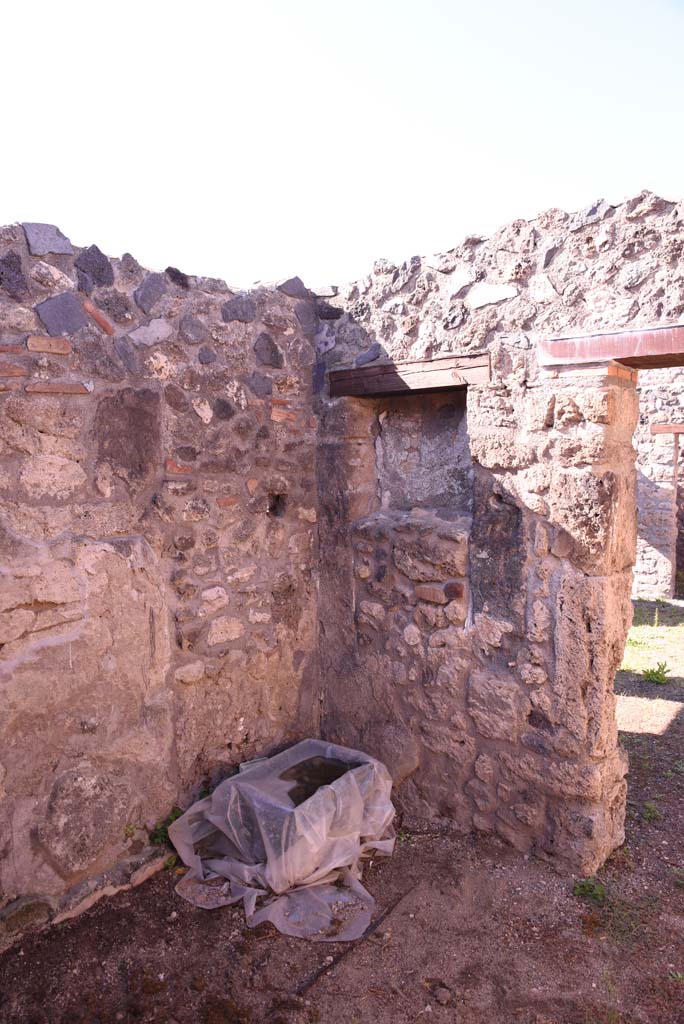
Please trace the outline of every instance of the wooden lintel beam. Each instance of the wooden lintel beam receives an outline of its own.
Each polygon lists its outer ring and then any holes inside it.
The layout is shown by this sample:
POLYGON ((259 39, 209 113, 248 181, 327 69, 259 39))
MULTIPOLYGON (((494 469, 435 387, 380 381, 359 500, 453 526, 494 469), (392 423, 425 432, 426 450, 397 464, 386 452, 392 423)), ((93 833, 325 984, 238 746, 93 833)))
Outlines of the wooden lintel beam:
POLYGON ((684 423, 677 424, 665 423, 663 424, 652 424, 650 430, 652 434, 676 434, 674 435, 684 434, 684 423))
POLYGON ((430 360, 399 361, 394 363, 373 365, 329 371, 330 397, 354 396, 366 397, 450 389, 489 382, 491 378, 489 353, 480 353, 473 355, 442 357, 430 360))

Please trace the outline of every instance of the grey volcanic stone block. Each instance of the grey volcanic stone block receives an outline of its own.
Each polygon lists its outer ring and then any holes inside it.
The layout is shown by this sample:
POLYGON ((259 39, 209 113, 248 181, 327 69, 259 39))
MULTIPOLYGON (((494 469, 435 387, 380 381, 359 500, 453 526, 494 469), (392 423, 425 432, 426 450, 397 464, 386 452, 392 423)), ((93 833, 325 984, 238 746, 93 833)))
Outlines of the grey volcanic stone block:
POLYGON ((199 362, 203 365, 207 365, 216 361, 217 357, 216 353, 213 349, 206 345, 203 345, 198 352, 198 356, 199 362))
POLYGON ((254 351, 256 355, 258 363, 276 368, 282 368, 284 362, 282 352, 268 333, 262 332, 258 337, 254 345, 254 351))
POLYGON ((38 256, 49 254, 73 254, 73 248, 69 239, 54 225, 30 222, 22 223, 30 254, 38 256))
POLYGON ((19 254, 11 248, 0 260, 0 286, 6 290, 10 297, 18 301, 22 301, 28 298, 30 293, 28 283, 23 273, 19 254))
POLYGON ((74 333, 84 327, 88 322, 84 311, 77 297, 72 293, 66 292, 48 299, 35 306, 35 311, 51 336, 57 336, 74 333))
POLYGON ((235 412, 235 408, 231 402, 222 398, 217 398, 213 405, 213 411, 218 420, 226 420, 231 419, 235 412))
POLYGON ((140 309, 146 314, 150 314, 153 308, 167 290, 165 275, 157 273, 152 273, 147 275, 140 286, 134 293, 135 300, 140 309))
POLYGON ((256 306, 253 300, 246 296, 239 296, 224 303, 222 307, 221 314, 224 322, 238 321, 244 323, 249 323, 254 321, 256 317, 256 306))
POLYGON ((113 269, 109 260, 95 244, 83 250, 75 261, 76 268, 89 276, 95 285, 102 286, 112 285, 114 281, 113 269))
POLYGON ((166 268, 165 273, 174 284, 182 288, 187 289, 190 287, 191 283, 189 276, 174 267, 170 266, 166 268))
POLYGON ((199 317, 191 315, 186 315, 180 318, 179 327, 179 332, 181 340, 190 344, 199 344, 209 340, 210 336, 208 328, 199 317))
POLYGON ((247 384, 255 396, 260 397, 265 397, 273 393, 273 383, 271 378, 256 371, 254 371, 247 379, 247 384))
POLYGON ((303 299, 308 299, 312 297, 312 294, 299 277, 295 276, 282 282, 277 285, 278 290, 289 297, 303 299))

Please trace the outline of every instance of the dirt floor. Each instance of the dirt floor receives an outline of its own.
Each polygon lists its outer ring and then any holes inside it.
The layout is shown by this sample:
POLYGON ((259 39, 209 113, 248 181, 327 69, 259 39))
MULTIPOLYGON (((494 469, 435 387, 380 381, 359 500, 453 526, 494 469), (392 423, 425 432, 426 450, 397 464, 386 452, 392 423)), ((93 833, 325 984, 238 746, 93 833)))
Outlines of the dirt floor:
POLYGON ((169 1024, 261 1024, 395 1024, 419 1021, 485 1024, 684 1024, 684 603, 638 603, 623 670, 616 681, 622 737, 631 757, 627 841, 595 879, 579 885, 489 839, 465 838, 433 830, 401 831, 394 857, 371 865, 364 879, 378 901, 371 933, 354 944, 311 943, 281 936, 269 926, 248 930, 238 909, 201 911, 174 894, 175 870, 164 871, 139 888, 100 903, 79 918, 27 939, 0 958, 0 1021, 4 1024, 94 1024, 162 1022, 169 1024), (666 662, 665 683, 647 682, 642 670, 656 667, 666 662))

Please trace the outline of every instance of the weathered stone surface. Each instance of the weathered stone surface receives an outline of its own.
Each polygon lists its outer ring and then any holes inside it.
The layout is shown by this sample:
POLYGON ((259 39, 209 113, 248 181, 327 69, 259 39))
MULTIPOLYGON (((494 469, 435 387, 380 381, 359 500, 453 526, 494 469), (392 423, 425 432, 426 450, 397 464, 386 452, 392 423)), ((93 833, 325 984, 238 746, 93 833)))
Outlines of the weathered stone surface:
POLYGON ((468 690, 468 711, 479 733, 487 739, 499 739, 514 743, 518 740, 520 730, 528 702, 513 679, 500 678, 479 674, 472 674, 468 690))
POLYGON ((139 288, 134 293, 134 298, 136 303, 143 313, 149 315, 165 293, 167 289, 167 285, 165 275, 157 273, 147 274, 139 288))
POLYGON ((108 286, 114 284, 114 276, 113 269, 109 260, 95 244, 80 253, 74 264, 77 269, 88 276, 95 286, 108 286))
POLYGON ((312 298, 312 293, 305 286, 299 277, 294 277, 281 282, 277 286, 278 290, 289 297, 301 299, 308 299, 312 298))
POLYGON ((174 284, 184 289, 188 289, 191 283, 189 276, 176 268, 170 266, 166 268, 165 273, 172 282, 174 284))
POLYGON ((97 443, 97 459, 99 464, 107 463, 114 473, 130 483, 142 482, 153 474, 160 458, 159 394, 149 389, 124 388, 114 396, 101 399, 98 405, 95 420, 95 436, 97 443))
POLYGON ((86 481, 86 476, 79 463, 60 455, 41 455, 33 456, 20 472, 19 482, 30 499, 50 499, 65 500, 71 497, 86 481))
POLYGON ((244 323, 252 323, 256 318, 256 305, 253 299, 246 296, 238 296, 224 303, 221 308, 221 314, 222 318, 226 323, 236 321, 244 323))
POLYGON ((214 349, 210 348, 209 346, 203 345, 198 352, 198 356, 199 362, 203 365, 208 365, 217 361, 217 355, 214 349))
POLYGON ((50 335, 56 336, 72 334, 78 331, 87 324, 87 319, 81 304, 75 295, 69 291, 48 299, 36 305, 35 310, 50 335))
POLYGON ((247 379, 247 383, 251 391, 258 397, 265 397, 273 393, 273 382, 271 378, 261 373, 254 371, 247 379))
POLYGON ((173 334, 173 327, 168 321, 162 318, 157 318, 152 320, 147 324, 137 328, 136 330, 130 332, 130 338, 136 344, 147 346, 161 344, 167 340, 173 334))
POLYGON ((22 224, 30 253, 35 256, 50 254, 73 254, 73 248, 68 238, 56 227, 52 225, 32 222, 27 222, 22 224))
POLYGON ((199 317, 187 314, 181 317, 179 324, 179 335, 182 341, 191 344, 200 344, 209 340, 210 334, 207 327, 199 317))
POLYGON ((110 835, 116 831, 123 831, 129 819, 129 814, 136 797, 129 789, 124 779, 117 775, 103 775, 92 763, 85 762, 58 775, 51 789, 44 818, 37 828, 37 839, 64 878, 71 878, 93 866, 108 843, 110 835))
POLYGON ((514 285, 500 284, 494 284, 486 282, 481 282, 472 286, 467 293, 467 304, 473 309, 479 309, 486 306, 498 304, 509 299, 513 298, 518 294, 518 290, 514 285))
POLYGON ((275 368, 280 368, 284 365, 282 352, 271 336, 263 331, 257 338, 254 344, 254 350, 257 360, 260 365, 269 366, 275 368))
POLYGON ((23 272, 20 255, 15 250, 9 249, 0 259, 0 287, 4 289, 11 298, 21 302, 27 300, 30 294, 29 284, 23 272))

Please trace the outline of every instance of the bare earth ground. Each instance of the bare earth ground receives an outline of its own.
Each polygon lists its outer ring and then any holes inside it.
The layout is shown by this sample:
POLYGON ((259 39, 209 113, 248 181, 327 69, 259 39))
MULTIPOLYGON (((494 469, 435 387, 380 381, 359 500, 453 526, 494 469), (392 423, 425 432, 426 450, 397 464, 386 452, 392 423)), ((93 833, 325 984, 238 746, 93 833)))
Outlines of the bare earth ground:
POLYGON ((310 943, 281 936, 269 926, 250 931, 236 908, 202 912, 174 895, 175 871, 164 871, 139 888, 100 903, 80 918, 29 938, 0 958, 0 1021, 4 1024, 61 1024, 268 1022, 272 1024, 399 1024, 405 1022, 493 1024, 684 1024, 684 604, 639 603, 618 683, 622 736, 631 760, 626 844, 598 875, 604 888, 591 883, 585 896, 573 895, 573 879, 560 877, 542 863, 522 858, 496 841, 434 831, 403 831, 392 860, 373 863, 364 878, 377 900, 375 922, 368 937, 351 944, 310 943), (665 685, 646 682, 641 672, 664 661, 670 669, 665 685))

